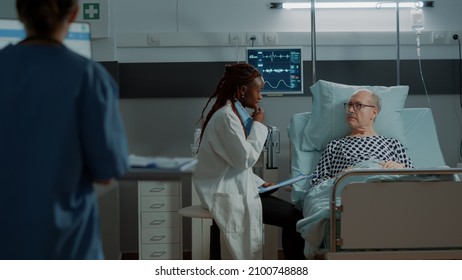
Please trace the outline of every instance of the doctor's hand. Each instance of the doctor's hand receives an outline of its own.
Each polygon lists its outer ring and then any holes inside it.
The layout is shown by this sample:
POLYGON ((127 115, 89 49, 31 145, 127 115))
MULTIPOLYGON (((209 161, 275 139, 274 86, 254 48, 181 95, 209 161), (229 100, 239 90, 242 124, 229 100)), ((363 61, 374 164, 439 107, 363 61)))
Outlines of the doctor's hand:
POLYGON ((257 122, 263 123, 265 117, 263 108, 259 107, 257 103, 254 107, 254 111, 251 115, 254 121, 259 121, 257 122))
POLYGON ((265 188, 276 184, 272 182, 266 182, 262 184, 262 187, 266 187, 265 188))
MULTIPOLYGON (((278 190, 279 189, 274 189, 269 191, 268 191, 264 193, 260 193, 261 198, 262 196, 266 196, 270 195, 278 190)), ((269 187, 275 184, 275 183, 270 182, 266 182, 261 185, 261 186, 267 188, 265 187, 269 187)))

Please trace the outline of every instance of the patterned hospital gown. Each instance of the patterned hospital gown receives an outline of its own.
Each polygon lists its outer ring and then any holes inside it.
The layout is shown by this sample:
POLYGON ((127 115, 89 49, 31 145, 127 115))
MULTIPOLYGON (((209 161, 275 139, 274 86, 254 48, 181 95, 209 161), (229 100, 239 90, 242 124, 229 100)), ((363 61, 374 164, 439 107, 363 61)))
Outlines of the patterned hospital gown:
POLYGON ((401 142, 393 138, 389 138, 381 136, 355 137, 348 136, 340 139, 333 140, 329 143, 321 156, 315 171, 315 175, 311 181, 311 186, 315 186, 323 181, 334 177, 339 173, 346 169, 366 160, 375 159, 382 161, 395 161, 403 164, 408 168, 414 168, 413 164, 411 160, 407 155, 404 147, 401 142))

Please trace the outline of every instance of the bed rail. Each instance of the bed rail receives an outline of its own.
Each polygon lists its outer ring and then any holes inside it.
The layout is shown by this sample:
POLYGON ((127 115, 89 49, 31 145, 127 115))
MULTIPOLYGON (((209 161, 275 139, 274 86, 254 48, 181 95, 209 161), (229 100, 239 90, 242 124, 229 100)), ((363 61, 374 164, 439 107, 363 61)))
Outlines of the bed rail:
POLYGON ((334 253, 336 252, 337 243, 336 228, 336 213, 340 210, 336 203, 336 193, 339 186, 348 178, 352 176, 359 176, 382 175, 453 175, 462 174, 462 168, 446 168, 430 169, 425 169, 355 169, 347 171, 343 173, 335 180, 333 188, 330 199, 330 243, 329 252, 334 253))

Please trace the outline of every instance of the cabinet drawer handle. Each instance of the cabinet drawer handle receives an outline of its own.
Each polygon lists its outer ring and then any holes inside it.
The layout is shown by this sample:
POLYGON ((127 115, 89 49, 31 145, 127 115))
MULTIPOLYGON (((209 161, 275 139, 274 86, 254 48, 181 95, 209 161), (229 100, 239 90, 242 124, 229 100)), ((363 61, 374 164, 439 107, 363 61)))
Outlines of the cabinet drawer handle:
POLYGON ((165 203, 158 203, 151 205, 150 208, 161 208, 165 206, 165 203))
POLYGON ((162 236, 154 236, 149 240, 154 241, 159 241, 165 238, 167 236, 164 235, 162 236))
POLYGON ((160 192, 166 189, 165 187, 155 187, 151 189, 150 192, 160 192))
POLYGON ((161 220, 154 220, 149 224, 152 225, 159 225, 165 222, 167 220, 163 219, 161 220))
POLYGON ((151 255, 151 257, 161 257, 162 256, 167 252, 165 251, 161 252, 153 252, 151 255))

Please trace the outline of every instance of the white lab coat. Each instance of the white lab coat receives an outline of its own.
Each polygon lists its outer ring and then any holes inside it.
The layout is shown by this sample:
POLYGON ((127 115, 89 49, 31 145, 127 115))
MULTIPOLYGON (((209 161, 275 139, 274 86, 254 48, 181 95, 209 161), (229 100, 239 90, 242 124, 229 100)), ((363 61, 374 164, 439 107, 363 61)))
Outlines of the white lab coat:
POLYGON ((252 172, 252 167, 257 161, 263 149, 268 131, 266 126, 259 122, 253 122, 250 133, 246 139, 243 127, 237 115, 232 110, 231 104, 228 100, 227 105, 218 110, 209 121, 204 133, 197 156, 198 160, 193 177, 193 182, 203 207, 210 210, 214 219, 224 236, 233 259, 262 259, 263 235, 262 208, 257 188, 265 182, 252 172))

